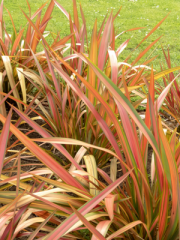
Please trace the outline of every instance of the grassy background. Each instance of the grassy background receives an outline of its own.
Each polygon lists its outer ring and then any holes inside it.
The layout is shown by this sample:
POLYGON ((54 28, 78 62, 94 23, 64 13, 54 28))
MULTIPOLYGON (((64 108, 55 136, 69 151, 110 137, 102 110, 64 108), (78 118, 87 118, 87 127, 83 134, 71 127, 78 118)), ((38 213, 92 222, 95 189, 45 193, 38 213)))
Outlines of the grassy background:
MULTIPOLYGON (((158 22, 170 12, 171 12, 169 16, 156 32, 133 53, 132 59, 143 49, 154 40, 163 35, 159 43, 154 48, 154 52, 152 56, 158 55, 155 65, 156 69, 159 69, 159 62, 164 59, 161 49, 161 42, 165 48, 169 47, 172 60, 172 66, 180 65, 180 56, 179 52, 180 48, 180 38, 179 34, 180 26, 180 14, 179 10, 180 6, 180 1, 176 0, 167 1, 161 0, 134 0, 134 2, 130 0, 77 0, 78 6, 80 1, 86 17, 88 33, 90 37, 95 18, 97 18, 99 27, 106 13, 111 10, 113 10, 115 14, 122 5, 122 9, 115 23, 116 32, 119 33, 125 30, 137 27, 145 27, 145 29, 126 33, 117 40, 117 47, 124 41, 129 38, 132 38, 127 48, 120 57, 120 61, 124 59, 131 51, 158 22)), ((17 29, 24 26, 26 24, 26 20, 21 11, 20 7, 28 14, 28 8, 25 0, 4 0, 4 5, 11 13, 17 29)), ((55 33, 59 30, 62 37, 69 33, 69 25, 67 20, 61 11, 55 6, 52 16, 53 16, 48 25, 47 29, 55 33)), ((43 0, 29 0, 30 5, 33 13, 44 3, 47 1, 43 0)), ((57 0, 66 10, 72 14, 72 0, 57 0)), ((12 26, 6 10, 4 10, 4 18, 8 32, 12 33, 12 26)))

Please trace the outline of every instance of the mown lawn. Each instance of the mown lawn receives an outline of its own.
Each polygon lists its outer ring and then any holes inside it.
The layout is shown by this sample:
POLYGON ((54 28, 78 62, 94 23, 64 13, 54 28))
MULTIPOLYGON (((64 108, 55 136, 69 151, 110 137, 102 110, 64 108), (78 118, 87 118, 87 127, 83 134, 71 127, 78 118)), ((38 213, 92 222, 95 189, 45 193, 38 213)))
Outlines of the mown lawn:
MULTIPOLYGON (((176 0, 167 1, 163 0, 136 0, 132 1, 126 0, 77 0, 78 5, 81 2, 86 18, 89 36, 90 36, 95 18, 97 18, 99 27, 107 11, 113 10, 115 13, 122 5, 122 9, 115 23, 117 34, 125 30, 137 27, 145 27, 145 29, 132 32, 128 32, 122 36, 117 41, 117 46, 127 39, 132 38, 127 48, 120 57, 122 61, 130 52, 151 29, 163 18, 170 12, 169 16, 157 31, 133 53, 132 59, 140 51, 143 49, 152 41, 163 35, 161 39, 154 49, 154 52, 152 56, 159 55, 155 63, 155 66, 158 70, 159 62, 164 59, 161 49, 161 42, 165 48, 169 47, 172 60, 172 66, 180 65, 180 36, 179 32, 180 28, 180 1, 176 0)), ((21 11, 20 7, 28 14, 28 10, 26 0, 4 0, 4 6, 9 10, 13 17, 17 29, 24 26, 26 22, 26 20, 21 11)), ((56 6, 53 12, 53 17, 50 22, 47 29, 56 33, 60 30, 61 37, 69 33, 69 27, 67 19, 56 6)), ((29 0, 33 14, 43 3, 47 2, 44 0, 29 0)), ((72 13, 72 0, 57 0, 68 12, 72 13)), ((12 26, 6 10, 4 10, 4 17, 8 31, 12 32, 12 26)))

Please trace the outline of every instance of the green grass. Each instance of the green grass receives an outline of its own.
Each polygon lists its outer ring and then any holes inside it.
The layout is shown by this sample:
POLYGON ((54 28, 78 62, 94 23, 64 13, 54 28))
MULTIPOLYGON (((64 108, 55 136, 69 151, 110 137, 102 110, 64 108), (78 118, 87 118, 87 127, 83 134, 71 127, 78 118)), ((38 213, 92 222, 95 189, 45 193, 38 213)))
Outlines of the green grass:
MULTIPOLYGON (((90 36, 95 18, 97 18, 99 27, 107 11, 113 10, 115 13, 122 5, 122 9, 120 14, 116 20, 115 25, 117 33, 119 33, 125 30, 137 27, 145 27, 145 29, 126 33, 117 40, 117 47, 124 41, 129 38, 132 38, 127 48, 120 57, 120 61, 125 59, 125 58, 131 51, 143 38, 156 24, 170 12, 171 12, 167 19, 155 33, 134 52, 132 58, 135 56, 151 42, 160 36, 163 35, 163 36, 156 48, 152 56, 157 55, 159 56, 155 62, 155 68, 159 70, 159 62, 164 59, 161 49, 161 42, 165 48, 169 47, 172 60, 172 66, 180 65, 180 39, 179 35, 180 25, 180 1, 174 0, 169 1, 159 0, 135 0, 134 2, 126 0, 77 0, 78 6, 80 1, 86 17, 89 38, 90 36)), ((4 5, 12 14, 17 29, 24 26, 27 21, 21 12, 20 7, 28 13, 28 9, 25 0, 15 1, 17 0, 5 0, 4 5)), ((57 33, 59 30, 62 37, 69 33, 69 25, 67 19, 56 6, 53 12, 53 17, 50 22, 47 29, 57 33)), ((72 0, 57 0, 68 12, 72 13, 72 0)), ((45 2, 45 0, 29 0, 32 9, 32 13, 45 2)), ((12 32, 12 27, 7 13, 4 9, 4 17, 8 31, 12 32)))

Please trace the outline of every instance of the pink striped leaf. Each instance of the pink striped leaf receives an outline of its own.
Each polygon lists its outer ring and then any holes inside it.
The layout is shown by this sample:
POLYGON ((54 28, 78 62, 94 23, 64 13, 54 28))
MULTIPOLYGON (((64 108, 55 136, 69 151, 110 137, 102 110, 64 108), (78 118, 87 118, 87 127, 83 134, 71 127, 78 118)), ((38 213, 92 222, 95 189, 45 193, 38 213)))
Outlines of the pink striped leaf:
MULTIPOLYGON (((90 200, 90 201, 85 204, 78 210, 83 216, 93 209, 97 204, 98 204, 109 194, 122 182, 126 179, 131 172, 132 171, 129 171, 106 188, 96 196, 90 200)), ((56 240, 60 238, 62 236, 78 221, 78 217, 74 214, 73 214, 69 217, 60 225, 52 232, 47 236, 44 238, 47 240, 52 240, 50 239, 56 240)))
POLYGON ((8 139, 10 124, 11 121, 12 109, 11 109, 8 115, 3 128, 0 136, 0 175, 2 170, 4 158, 6 152, 6 148, 8 139))
MULTIPOLYGON (((30 151, 42 162, 50 169, 56 174, 65 182, 68 184, 78 188, 86 192, 85 188, 75 179, 67 172, 63 166, 62 166, 48 154, 41 148, 36 144, 29 138, 24 134, 17 129, 13 124, 10 124, 10 129, 11 131, 30 151)), ((6 119, 0 113, 0 118, 3 123, 5 123, 6 119)))
MULTIPOLYGON (((35 130, 44 137, 47 138, 52 137, 51 135, 40 126, 34 121, 22 112, 18 110, 18 109, 13 106, 12 105, 13 110, 25 121, 35 130)), ((59 144, 53 144, 54 146, 55 147, 67 158, 72 162, 77 169, 82 170, 82 169, 79 165, 68 152, 64 147, 59 144)))
MULTIPOLYGON (((99 222, 97 226, 96 227, 97 230, 105 237, 108 230, 112 222, 113 221, 107 220, 105 221, 103 221, 99 222)), ((92 238, 90 239, 93 240, 98 240, 98 238, 93 234, 92 238)))

